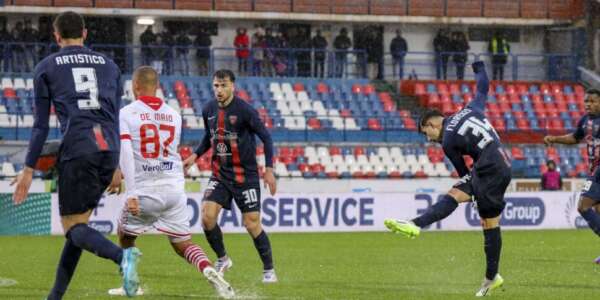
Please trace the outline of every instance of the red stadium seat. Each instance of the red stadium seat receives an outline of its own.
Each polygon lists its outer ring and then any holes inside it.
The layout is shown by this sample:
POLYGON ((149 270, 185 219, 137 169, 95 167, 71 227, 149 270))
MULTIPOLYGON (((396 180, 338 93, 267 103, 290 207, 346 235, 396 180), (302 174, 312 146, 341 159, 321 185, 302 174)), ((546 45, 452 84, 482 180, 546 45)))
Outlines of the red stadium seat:
POLYGON ((426 91, 425 84, 418 82, 419 83, 415 83, 414 90, 415 88, 415 95, 422 95, 427 93, 426 91))
POLYGON ((319 120, 316 118, 310 118, 307 123, 308 126, 313 129, 321 129, 321 125, 319 120))
POLYGON ((399 116, 403 118, 410 117, 411 117, 411 112, 407 110, 400 110, 399 112, 399 116))
POLYGON ((353 149, 353 152, 356 157, 357 156, 361 155, 365 155, 366 152, 364 147, 360 146, 358 146, 353 149))
POLYGON ((352 113, 351 110, 347 109, 344 109, 340 110, 340 116, 344 118, 352 117, 352 113))
POLYGON ((465 104, 471 102, 473 98, 472 94, 468 93, 470 94, 465 94, 463 95, 463 99, 465 104))
POLYGON ((550 94, 550 89, 549 85, 544 83, 545 84, 541 84, 540 88, 540 92, 543 94, 550 94))
POLYGON ((378 119, 370 118, 368 121, 368 128, 371 130, 375 130, 377 131, 382 130, 382 127, 378 119))
POLYGON ((278 155, 281 157, 287 156, 291 156, 292 154, 292 153, 289 147, 288 147, 283 146, 278 148, 278 155))
POLYGON ((513 111, 512 113, 516 120, 517 119, 525 118, 525 113, 522 111, 513 111))
POLYGON ((509 95, 516 95, 517 93, 515 86, 512 84, 508 84, 505 89, 505 92, 509 95))
POLYGON ((497 131, 502 132, 506 131, 506 125, 503 119, 499 118, 500 119, 496 119, 492 120, 493 127, 497 130, 497 131))
POLYGON ((362 93, 362 87, 358 84, 353 84, 351 89, 353 94, 358 94, 362 93))
POLYGON ((293 85, 293 90, 296 92, 304 91, 305 89, 303 84, 299 82, 293 85))
POLYGON ((417 128, 416 122, 411 118, 403 118, 404 125, 406 129, 411 130, 416 130, 417 128))
POLYGON ((422 179, 424 179, 428 177, 428 176, 424 171, 418 170, 420 171, 415 172, 415 178, 422 179))
POLYGON ((190 146, 182 146, 181 148, 180 146, 179 152, 182 159, 183 160, 184 160, 190 156, 192 155, 193 151, 190 146))
POLYGON ((497 98, 498 103, 509 103, 508 97, 504 94, 499 94, 498 93, 497 98))
POLYGON ((522 149, 518 147, 512 147, 512 155, 513 159, 519 160, 523 160, 525 158, 522 149))
POLYGON ((441 94, 440 96, 440 100, 443 105, 443 103, 447 103, 451 102, 450 95, 448 94, 441 94))
POLYGON ((528 94, 528 90, 526 85, 524 84, 517 84, 516 87, 517 93, 520 95, 524 95, 528 94))
POLYGON ((363 88, 363 92, 366 96, 367 95, 371 94, 375 92, 375 88, 370 84, 366 84, 363 88))
POLYGON ((447 84, 441 82, 437 84, 437 89, 438 93, 442 95, 446 95, 449 94, 449 90, 447 84))
POLYGON ((300 157, 304 157, 304 147, 300 146, 297 146, 293 148, 292 153, 293 157, 296 158, 300 156, 300 157))
POLYGON ((388 176, 391 178, 395 178, 395 179, 403 177, 402 176, 402 174, 398 171, 393 171, 388 174, 388 176))
POLYGON ((518 129, 521 130, 529 130, 530 128, 528 123, 526 119, 524 119, 520 118, 522 119, 517 119, 516 124, 518 129))
POLYGON ((3 96, 6 98, 8 98, 12 99, 17 98, 16 91, 12 88, 5 88, 3 92, 3 96))
POLYGON ((331 172, 327 172, 326 174, 328 178, 338 178, 339 176, 338 172, 334 171, 329 171, 331 172))
POLYGON ((329 152, 330 156, 337 155, 341 155, 341 150, 340 148, 336 146, 333 146, 329 148, 329 152))
POLYGON ((561 85, 557 84, 552 84, 551 87, 551 93, 556 95, 557 94, 562 94, 562 89, 561 85))
POLYGON ((531 97, 532 103, 539 103, 543 102, 541 95, 537 94, 532 94, 531 97))
POLYGON ((459 84, 455 83, 451 83, 449 87, 450 89, 450 93, 453 94, 461 94, 459 84))
POLYGON ((516 94, 510 94, 509 97, 509 102, 512 104, 521 104, 521 98, 516 94))
POLYGON ((249 103, 250 97, 246 91, 242 89, 237 89, 236 91, 236 95, 243 100, 249 103))
POLYGON ((583 86, 578 84, 574 86, 574 90, 576 95, 584 96, 583 95, 585 94, 585 90, 583 86))
POLYGON ((319 84, 318 82, 316 89, 318 93, 327 93, 329 92, 329 88, 325 83, 321 82, 319 84))
POLYGON ((438 107, 440 104, 441 103, 440 98, 437 94, 429 94, 427 100, 426 106, 429 107, 438 107))
POLYGON ((450 115, 454 113, 455 111, 453 106, 452 103, 445 103, 442 107, 442 113, 445 115, 450 115))

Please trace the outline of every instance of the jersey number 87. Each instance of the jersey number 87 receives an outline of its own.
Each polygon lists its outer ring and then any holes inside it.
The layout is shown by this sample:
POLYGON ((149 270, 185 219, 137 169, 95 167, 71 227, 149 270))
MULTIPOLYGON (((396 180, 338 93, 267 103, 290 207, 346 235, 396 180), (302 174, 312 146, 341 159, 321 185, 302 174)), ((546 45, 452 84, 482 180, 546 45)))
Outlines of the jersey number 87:
POLYGON ((144 124, 140 126, 141 151, 143 158, 158 158, 160 154, 160 150, 161 144, 159 131, 165 131, 169 134, 167 138, 161 143, 163 147, 162 152, 163 157, 168 157, 169 153, 168 148, 173 141, 174 140, 175 128, 174 126, 164 124, 160 124, 158 128, 155 124, 144 124), (151 151, 148 150, 148 146, 149 144, 153 145, 153 150, 151 151))

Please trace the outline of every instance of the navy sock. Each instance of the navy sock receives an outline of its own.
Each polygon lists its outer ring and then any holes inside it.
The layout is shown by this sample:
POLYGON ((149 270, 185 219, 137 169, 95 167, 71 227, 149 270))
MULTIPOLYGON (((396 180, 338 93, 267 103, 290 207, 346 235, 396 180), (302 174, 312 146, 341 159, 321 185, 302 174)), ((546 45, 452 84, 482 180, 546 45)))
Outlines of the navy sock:
POLYGON ((502 244, 501 233, 500 227, 489 229, 483 230, 485 242, 484 249, 486 256, 486 278, 492 281, 498 272, 500 256, 502 244))
POLYGON ((82 249, 74 245, 71 240, 67 238, 65 242, 59 263, 57 267, 55 280, 54 285, 47 299, 50 300, 60 300, 65 293, 68 286, 73 275, 81 255, 82 249))
POLYGON ((256 248, 263 263, 264 270, 268 270, 273 269, 273 265, 272 252, 270 242, 268 237, 264 230, 253 240, 256 248))
POLYGON ((600 214, 597 213, 594 209, 595 208, 589 208, 580 213, 582 217, 586 220, 590 228, 599 236, 600 236, 600 214))
POLYGON ((414 224, 422 228, 434 223, 447 217, 458 207, 458 203, 455 199, 448 195, 444 195, 442 199, 433 205, 422 215, 412 220, 414 224))
POLYGON ((225 246, 224 245, 223 240, 223 236, 220 228, 217 224, 213 229, 209 230, 204 230, 204 231, 206 238, 214 252, 217 254, 218 258, 222 258, 222 257, 226 256, 225 246))
POLYGON ((111 260, 120 265, 123 255, 123 250, 105 237, 101 233, 85 224, 81 223, 72 227, 67 234, 67 237, 72 241, 74 245, 78 247, 93 253, 97 256, 111 260))

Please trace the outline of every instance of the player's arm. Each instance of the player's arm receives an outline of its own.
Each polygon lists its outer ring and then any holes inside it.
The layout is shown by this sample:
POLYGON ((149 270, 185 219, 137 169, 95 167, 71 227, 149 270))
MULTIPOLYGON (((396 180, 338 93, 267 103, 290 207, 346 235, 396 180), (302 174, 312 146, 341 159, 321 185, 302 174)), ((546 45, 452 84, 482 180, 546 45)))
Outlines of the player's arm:
POLYGON ((184 165, 184 169, 187 170, 194 164, 197 158, 201 156, 208 151, 211 147, 210 133, 210 129, 208 125, 207 117, 205 111, 203 111, 203 120, 204 124, 205 132, 204 136, 200 144, 196 149, 193 154, 188 157, 183 163, 184 165))
POLYGON ((135 180, 135 165, 132 139, 127 121, 123 116, 127 114, 120 114, 119 122, 120 132, 120 157, 119 164, 121 172, 125 180, 126 188, 126 196, 128 209, 133 215, 137 215, 139 212, 138 198, 135 180))
POLYGON ((571 133, 565 135, 557 136, 549 135, 544 137, 544 142, 547 146, 551 146, 553 144, 562 144, 569 145, 578 144, 583 138, 585 134, 585 130, 584 128, 586 117, 584 116, 579 120, 575 131, 571 133))
POLYGON ((477 61, 472 64, 473 70, 475 74, 476 84, 476 91, 475 98, 469 104, 470 107, 476 108, 482 111, 485 111, 486 102, 489 89, 489 80, 486 72, 484 63, 481 61, 477 61))
POLYGON ((274 151, 273 142, 270 134, 266 128, 264 124, 260 118, 257 111, 253 109, 249 109, 250 117, 250 126, 252 131, 259 137, 263 144, 264 148, 265 159, 265 163, 266 171, 265 169, 264 179, 265 183, 269 188, 272 196, 276 193, 276 181, 273 170, 273 155, 274 151))
POLYGON ((49 120, 51 103, 49 90, 45 80, 45 74, 36 68, 34 79, 34 122, 32 130, 32 134, 30 139, 24 168, 11 184, 16 184, 15 191, 13 195, 13 200, 15 204, 19 204, 26 200, 32 180, 34 169, 48 135, 49 129, 49 120))

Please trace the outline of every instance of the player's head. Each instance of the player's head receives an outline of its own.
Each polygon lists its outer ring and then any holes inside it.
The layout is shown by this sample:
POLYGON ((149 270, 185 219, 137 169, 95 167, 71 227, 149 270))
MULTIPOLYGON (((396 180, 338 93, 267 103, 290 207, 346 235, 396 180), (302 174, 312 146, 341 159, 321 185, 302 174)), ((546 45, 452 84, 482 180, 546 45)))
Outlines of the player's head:
POLYGON ((87 31, 85 27, 85 23, 83 17, 76 13, 71 11, 67 11, 62 13, 57 16, 53 23, 54 31, 54 35, 57 43, 62 47, 70 45, 83 45, 83 42, 87 36, 87 31))
POLYGON ((150 96, 154 97, 159 86, 159 78, 158 74, 155 69, 149 66, 140 66, 134 71, 132 79, 132 87, 134 95, 136 99, 142 96, 150 96))
POLYGON ((596 115, 600 115, 600 90, 596 89, 590 89, 586 91, 586 95, 584 100, 584 104, 586 112, 589 114, 596 115))
POLYGON ((234 93, 234 89, 235 77, 234 73, 230 70, 226 69, 222 69, 216 71, 213 76, 213 85, 214 95, 217 101, 220 105, 229 103, 233 99, 234 93))
POLYGON ((419 132, 420 132, 426 135, 428 140, 432 142, 442 142, 442 134, 444 115, 440 111, 433 109, 425 112, 421 117, 419 123, 419 132))

